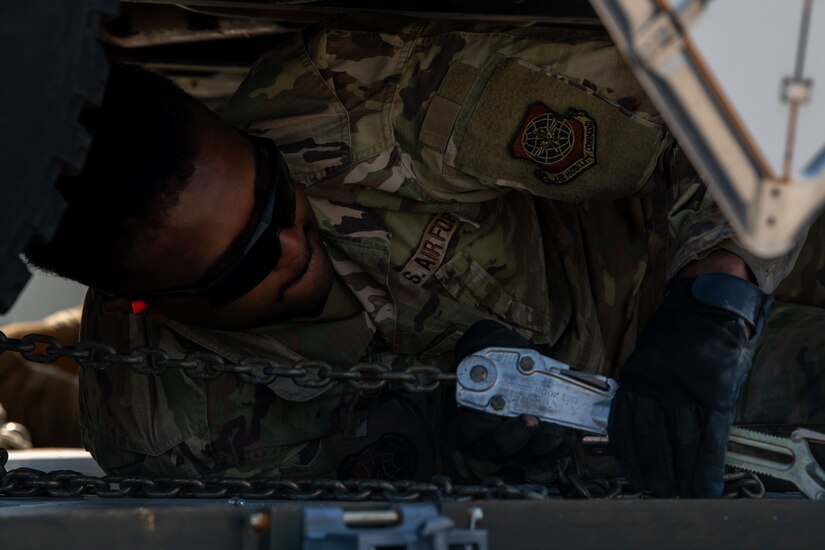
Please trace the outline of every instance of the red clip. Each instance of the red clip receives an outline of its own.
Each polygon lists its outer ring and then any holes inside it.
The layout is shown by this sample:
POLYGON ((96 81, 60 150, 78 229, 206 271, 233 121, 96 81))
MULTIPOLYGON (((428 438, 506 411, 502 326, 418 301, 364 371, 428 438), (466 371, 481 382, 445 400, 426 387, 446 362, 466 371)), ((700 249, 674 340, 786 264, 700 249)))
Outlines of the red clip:
POLYGON ((131 305, 132 313, 136 314, 146 309, 147 309, 147 304, 143 301, 141 300, 131 301, 131 305))

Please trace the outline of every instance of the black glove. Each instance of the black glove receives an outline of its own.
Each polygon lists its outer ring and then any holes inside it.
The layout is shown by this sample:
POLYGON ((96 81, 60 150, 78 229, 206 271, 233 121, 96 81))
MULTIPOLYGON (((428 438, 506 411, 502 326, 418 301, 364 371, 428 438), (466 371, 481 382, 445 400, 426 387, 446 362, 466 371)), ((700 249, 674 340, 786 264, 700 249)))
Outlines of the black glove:
MULTIPOLYGON (((448 415, 445 432, 448 450, 458 450, 476 459, 498 463, 508 467, 515 467, 546 462, 569 454, 577 441, 577 435, 575 431, 556 424, 541 422, 535 417, 523 415, 515 418, 502 417, 467 408, 453 407, 453 414, 448 415)), ((515 331, 497 322, 486 320, 475 323, 457 343, 455 350, 455 366, 467 356, 488 347, 529 348, 550 356, 550 347, 545 345, 535 346, 515 331)))
POLYGON ((723 489, 724 461, 728 437, 734 417, 739 390, 751 367, 754 348, 761 334, 773 303, 773 298, 745 280, 727 274, 709 273, 696 278, 680 279, 671 283, 663 305, 648 323, 619 378, 620 388, 614 399, 609 422, 610 445, 623 473, 633 485, 662 497, 719 497, 723 489))

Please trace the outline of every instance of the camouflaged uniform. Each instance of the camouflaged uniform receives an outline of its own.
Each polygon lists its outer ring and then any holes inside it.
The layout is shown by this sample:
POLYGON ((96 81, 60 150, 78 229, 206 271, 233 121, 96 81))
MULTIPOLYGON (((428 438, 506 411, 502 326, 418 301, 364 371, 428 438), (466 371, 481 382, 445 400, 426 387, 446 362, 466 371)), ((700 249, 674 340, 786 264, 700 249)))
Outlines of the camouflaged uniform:
MULTIPOLYGON (((799 425, 825 433, 825 216, 821 216, 811 229, 793 270, 775 291, 777 302, 756 356, 753 369, 739 405, 738 423, 750 425, 758 429, 787 434, 799 425)), ((825 450, 815 444, 812 449, 825 459, 825 450)))
MULTIPOLYGON (((669 275, 717 246, 733 246, 732 231, 663 126, 663 122, 603 32, 559 27, 505 29, 457 24, 411 22, 383 16, 379 26, 366 19, 292 35, 261 58, 221 113, 232 124, 275 140, 287 160, 294 181, 305 187, 339 280, 320 317, 240 332, 202 329, 173 322, 160 328, 141 317, 102 313, 100 297, 89 294, 84 337, 103 338, 124 349, 141 345, 160 346, 178 358, 193 350, 211 350, 232 361, 253 353, 289 363, 301 358, 322 359, 344 368, 364 360, 398 369, 414 363, 451 368, 453 346, 466 328, 485 317, 507 323, 535 342, 553 345, 555 357, 580 369, 609 374, 629 356, 641 327, 658 306, 669 275)), ((403 478, 426 477, 443 468, 437 438, 440 395, 399 396, 358 394, 345 385, 308 390, 286 379, 255 387, 228 375, 213 381, 194 381, 172 370, 154 379, 111 368, 105 372, 84 372, 81 385, 82 421, 86 445, 105 469, 115 472, 248 475, 255 473, 403 478)), ((768 291, 788 262, 751 265, 768 291)))

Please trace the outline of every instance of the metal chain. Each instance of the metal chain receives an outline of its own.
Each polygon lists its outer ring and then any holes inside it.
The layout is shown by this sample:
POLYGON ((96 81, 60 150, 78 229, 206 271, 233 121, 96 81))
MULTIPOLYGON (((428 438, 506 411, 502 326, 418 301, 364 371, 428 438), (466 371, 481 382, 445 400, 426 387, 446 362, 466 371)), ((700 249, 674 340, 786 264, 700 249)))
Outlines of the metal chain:
MULTIPOLYGON (((627 483, 620 479, 595 479, 583 481, 568 472, 567 487, 553 487, 540 484, 509 484, 496 477, 485 478, 479 485, 456 485, 448 476, 434 476, 429 482, 409 481, 314 479, 292 480, 271 477, 235 478, 212 477, 203 479, 161 477, 155 478, 120 476, 95 477, 68 470, 48 472, 25 468, 5 472, 6 455, 0 448, 0 497, 71 497, 94 496, 105 498, 228 498, 290 500, 297 501, 329 500, 340 501, 433 501, 500 500, 541 500, 567 497, 593 499, 620 499, 639 498, 647 495, 631 491, 627 483)), ((724 498, 759 498, 765 496, 765 489, 758 477, 747 471, 726 474, 724 498)))
MULTIPOLYGON (((45 472, 24 468, 5 472, 7 453, 0 448, 0 496, 15 497, 37 496, 74 497, 92 495, 102 497, 187 498, 215 498, 238 497, 250 499, 309 500, 385 500, 390 501, 560 498, 562 491, 539 484, 508 484, 498 478, 486 478, 481 485, 456 485, 446 476, 436 476, 428 482, 405 481, 313 479, 296 481, 274 478, 235 479, 231 478, 153 478, 117 476, 93 477, 70 471, 45 472)), ((234 374, 250 384, 269 384, 279 378, 289 378, 300 387, 319 388, 334 382, 346 382, 359 390, 377 390, 387 386, 409 392, 431 392, 446 384, 455 384, 457 376, 430 365, 413 365, 398 373, 381 364, 359 363, 347 370, 322 361, 299 360, 288 366, 263 357, 249 356, 231 364, 215 353, 203 351, 191 352, 181 359, 172 358, 161 348, 137 347, 126 353, 120 353, 104 342, 85 341, 73 346, 65 346, 53 337, 33 333, 20 339, 9 338, 0 331, 0 354, 9 351, 19 353, 29 361, 48 364, 65 357, 73 359, 83 368, 103 370, 113 366, 127 367, 137 374, 155 376, 176 368, 195 380, 212 380, 224 374, 234 374)), ((629 486, 622 480, 593 479, 583 480, 569 471, 560 476, 565 495, 582 498, 634 498, 645 495, 628 492, 629 486)), ((725 497, 761 498, 765 491, 761 481, 751 473, 727 474, 725 497)))
POLYGON ((31 334, 19 339, 10 338, 0 331, 0 354, 9 351, 19 353, 29 361, 47 364, 62 358, 72 358, 83 368, 103 370, 113 366, 127 367, 137 374, 151 376, 161 375, 169 369, 178 369, 194 380, 212 380, 224 374, 234 374, 246 383, 267 385, 280 378, 289 378, 299 387, 320 388, 334 382, 347 382, 356 389, 368 391, 390 386, 398 390, 415 393, 436 391, 442 384, 455 384, 457 376, 430 365, 413 365, 402 371, 391 371, 387 366, 371 363, 359 363, 348 369, 338 368, 327 362, 301 359, 291 364, 285 364, 257 356, 247 356, 236 362, 228 362, 220 355, 206 351, 191 352, 182 358, 172 358, 162 348, 138 347, 127 353, 118 353, 111 345, 96 341, 83 341, 74 346, 65 346, 49 335, 31 334))
MULTIPOLYGON (((568 472, 563 481, 565 485, 569 483, 576 496, 587 499, 601 500, 642 498, 650 496, 634 490, 625 479, 615 479, 597 478, 582 480, 574 473, 568 472)), ((766 493, 764 485, 757 475, 751 472, 731 472, 724 475, 724 487, 722 498, 731 499, 743 498, 748 499, 762 499, 766 493)))
POLYGON ((456 501, 486 499, 536 499, 559 498, 558 491, 539 485, 510 485, 497 478, 486 479, 480 485, 455 485, 447 476, 435 476, 429 482, 407 481, 316 479, 300 480, 287 480, 279 478, 263 477, 245 479, 233 478, 153 478, 117 476, 93 477, 70 471, 43 472, 26 468, 20 468, 7 472, 0 482, 0 497, 70 497, 93 496, 106 498, 125 497, 150 498, 227 498, 291 500, 296 501, 326 500, 345 501, 365 501, 370 500, 395 501, 448 500, 456 501))
MULTIPOLYGON (((230 478, 153 478, 116 476, 92 477, 69 471, 43 472, 22 467, 7 473, 2 469, 6 460, 0 460, 0 496, 15 497, 42 496, 60 497, 97 496, 101 497, 188 498, 227 498, 302 500, 386 500, 390 501, 548 498, 559 493, 541 485, 510 485, 497 478, 490 478, 481 485, 454 485, 448 477, 436 476, 428 483, 408 481, 356 480, 343 481, 327 479, 294 481, 275 478, 234 479, 230 478)), ((398 373, 381 364, 359 363, 348 369, 337 368, 326 362, 303 360, 287 365, 253 355, 231 364, 215 353, 200 351, 190 353, 181 359, 173 359, 162 349, 143 347, 134 348, 128 353, 120 353, 104 342, 85 341, 73 346, 65 346, 51 336, 33 333, 20 339, 9 338, 0 331, 0 354, 9 351, 19 353, 27 360, 38 363, 51 363, 63 357, 74 359, 81 367, 102 370, 115 366, 126 367, 139 375, 155 376, 176 368, 195 380, 211 380, 229 372, 250 384, 268 384, 279 378, 289 378, 301 387, 320 388, 334 382, 345 382, 360 390, 378 390, 386 386, 413 393, 435 391, 443 384, 455 384, 456 376, 429 365, 413 365, 398 373)))
MULTIPOLYGON (((624 478, 610 478, 590 476, 583 467, 578 456, 574 455, 565 459, 556 461, 554 469, 563 490, 563 495, 595 500, 630 499, 647 497, 651 494, 637 491, 624 478)), ((724 486, 722 498, 737 498, 760 499, 765 496, 766 490, 762 481, 754 472, 732 470, 725 473, 723 479, 724 486)))
POLYGON ((737 498, 760 499, 764 497, 766 493, 765 486, 759 477, 753 472, 739 471, 726 473, 724 480, 725 484, 723 494, 723 498, 737 498))
MULTIPOLYGON (((429 482, 409 481, 315 479, 297 480, 263 477, 245 479, 235 478, 154 478, 117 476, 93 477, 70 471, 43 472, 26 468, 19 468, 6 473, 0 482, 0 497, 71 497, 94 496, 105 498, 231 498, 306 501, 326 500, 341 501, 399 501, 534 500, 557 499, 564 497, 595 499, 631 499, 647 496, 634 492, 628 492, 628 485, 622 480, 591 480, 577 487, 573 492, 563 493, 557 488, 534 484, 508 484, 498 478, 486 478, 480 485, 455 485, 447 476, 435 476, 429 482)), ((724 496, 728 498, 761 498, 765 495, 764 487, 759 479, 751 474, 734 474, 737 486, 732 490, 726 489, 724 496)), ((726 487, 732 486, 729 479, 726 487)))

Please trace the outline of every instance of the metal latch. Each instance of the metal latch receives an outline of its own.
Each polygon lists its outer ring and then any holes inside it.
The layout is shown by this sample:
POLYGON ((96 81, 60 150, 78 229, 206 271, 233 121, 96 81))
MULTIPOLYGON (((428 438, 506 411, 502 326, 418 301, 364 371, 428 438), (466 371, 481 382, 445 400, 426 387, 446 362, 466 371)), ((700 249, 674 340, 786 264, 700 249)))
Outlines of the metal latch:
MULTIPOLYGON (((496 415, 511 417, 526 414, 535 416, 542 420, 603 436, 607 434, 607 427, 612 400, 618 388, 618 383, 610 378, 575 371, 565 364, 542 355, 528 348, 500 348, 490 347, 468 356, 458 365, 456 397, 458 404, 496 415)), ((825 435, 805 429, 797 429, 790 438, 777 437, 733 426, 730 435, 726 459, 727 465, 791 482, 808 498, 825 501, 825 470, 819 465, 811 452, 808 442, 825 443, 825 435)))
POLYGON ((825 436, 817 432, 801 428, 796 429, 789 438, 773 436, 741 428, 734 427, 731 431, 726 458, 726 464, 742 469, 791 482, 806 496, 813 500, 825 500, 825 471, 817 462, 811 451, 808 442, 825 443, 825 436))
POLYGON ((458 404, 502 416, 513 417, 525 414, 534 415, 540 419, 594 434, 606 435, 610 407, 618 385, 614 380, 603 376, 574 371, 567 365, 527 348, 507 348, 489 347, 466 357, 457 367, 457 383, 456 396, 458 404))
POLYGON ((453 520, 440 514, 435 506, 430 504, 404 504, 381 510, 346 510, 336 507, 307 507, 303 513, 303 550, 361 550, 385 548, 402 548, 406 550, 446 550, 456 548, 464 550, 488 550, 487 531, 476 529, 473 517, 468 529, 456 529, 453 520))

